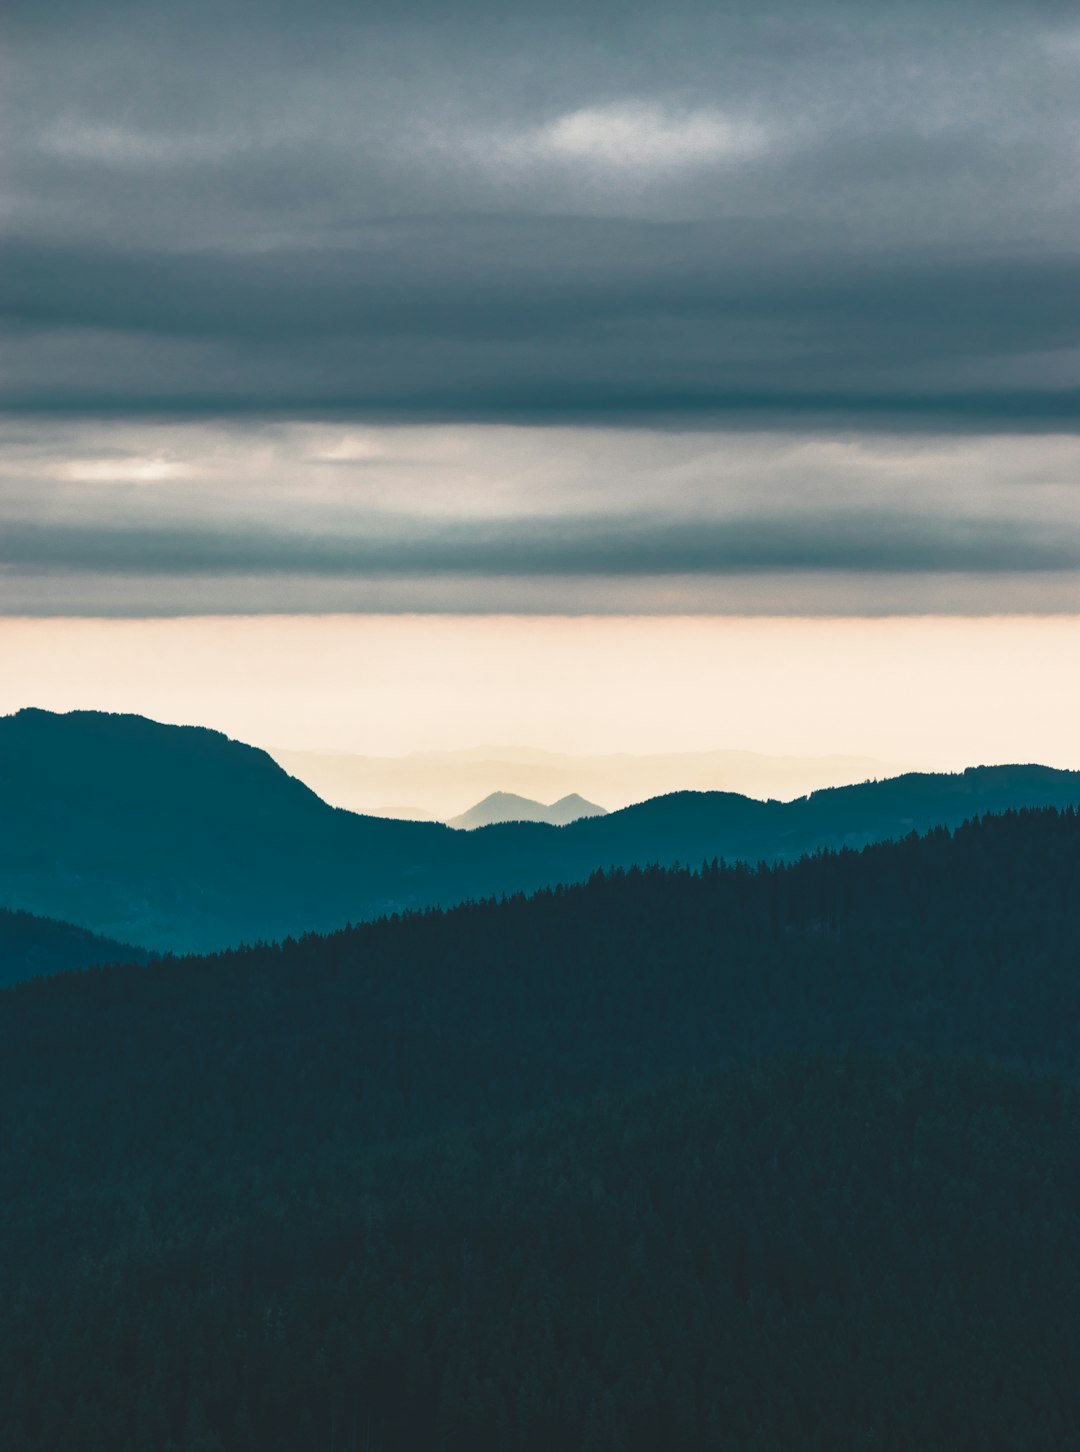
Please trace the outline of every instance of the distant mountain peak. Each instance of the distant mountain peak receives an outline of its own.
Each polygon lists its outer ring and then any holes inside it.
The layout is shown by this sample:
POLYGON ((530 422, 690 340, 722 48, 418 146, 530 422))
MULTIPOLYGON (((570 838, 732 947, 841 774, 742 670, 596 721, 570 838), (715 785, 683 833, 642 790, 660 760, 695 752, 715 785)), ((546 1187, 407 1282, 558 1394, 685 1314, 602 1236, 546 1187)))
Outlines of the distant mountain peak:
POLYGON ((490 794, 471 808, 448 821, 447 825, 458 830, 474 830, 481 827, 511 822, 537 822, 560 827, 583 818, 607 815, 606 809, 590 802, 577 793, 571 793, 548 805, 513 793, 497 791, 490 794))

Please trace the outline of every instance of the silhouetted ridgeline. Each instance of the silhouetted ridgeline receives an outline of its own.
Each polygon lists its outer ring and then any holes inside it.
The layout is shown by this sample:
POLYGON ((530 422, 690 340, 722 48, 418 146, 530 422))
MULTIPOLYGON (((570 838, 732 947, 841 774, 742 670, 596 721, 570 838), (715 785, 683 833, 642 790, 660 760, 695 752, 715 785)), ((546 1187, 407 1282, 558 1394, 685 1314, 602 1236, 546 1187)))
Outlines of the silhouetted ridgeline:
POLYGON ((331 808, 261 752, 204 729, 163 726, 139 717, 23 711, 0 722, 0 904, 66 920, 115 938, 162 950, 195 951, 330 928, 389 912, 585 879, 594 869, 636 864, 795 858, 822 845, 860 845, 1011 807, 1080 804, 1080 774, 1035 767, 978 768, 956 776, 916 775, 817 793, 793 803, 762 802, 728 793, 680 793, 563 827, 518 822, 461 834, 441 825, 364 817, 331 808))
POLYGON ((477 905, 224 956, 37 980, 0 994, 0 1207, 0 1414, 5 1452, 126 1448, 136 1452, 350 1452, 731 1449, 736 1452, 1072 1449, 1080 1445, 1080 1254, 1077 919, 1080 817, 1046 811, 987 818, 956 831, 775 868, 616 874, 526 900, 477 905))
POLYGON ((25 913, 0 909, 0 987, 41 975, 117 962, 149 962, 152 956, 143 949, 105 939, 78 927, 25 913))

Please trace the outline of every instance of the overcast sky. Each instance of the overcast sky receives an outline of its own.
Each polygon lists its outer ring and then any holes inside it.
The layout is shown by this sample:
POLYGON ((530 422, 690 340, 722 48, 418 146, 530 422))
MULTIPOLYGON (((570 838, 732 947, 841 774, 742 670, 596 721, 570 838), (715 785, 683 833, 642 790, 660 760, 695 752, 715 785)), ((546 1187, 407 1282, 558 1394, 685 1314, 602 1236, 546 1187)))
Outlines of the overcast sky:
POLYGON ((813 614, 1072 612, 1080 609, 1080 23, 1071 4, 924 3, 634 4, 406 0, 394 5, 7 0, 1 29, 0 612, 43 616, 353 611, 813 614))

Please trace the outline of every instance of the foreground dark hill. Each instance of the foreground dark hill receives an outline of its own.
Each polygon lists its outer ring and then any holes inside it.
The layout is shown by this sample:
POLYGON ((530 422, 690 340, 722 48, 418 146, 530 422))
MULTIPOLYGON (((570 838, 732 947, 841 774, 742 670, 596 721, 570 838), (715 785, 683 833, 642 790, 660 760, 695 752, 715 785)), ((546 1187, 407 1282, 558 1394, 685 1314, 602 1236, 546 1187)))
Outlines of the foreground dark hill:
POLYGON ((74 922, 103 934, 160 950, 195 951, 322 930, 396 911, 582 880, 598 867, 791 858, 824 845, 858 845, 1013 807, 1080 803, 1080 774, 1034 766, 981 768, 952 776, 914 775, 822 792, 792 803, 762 802, 728 793, 679 793, 564 827, 515 822, 461 834, 439 824, 374 819, 331 808, 262 752, 208 730, 159 725, 139 717, 83 713, 60 715, 28 710, 0 720, 0 904, 74 922))
POLYGON ((105 939, 78 927, 25 913, 0 909, 0 987, 41 975, 117 962, 147 963, 152 957, 143 949, 105 939))
POLYGON ((0 994, 0 1183, 6 1251, 0 1262, 0 1420, 7 1452, 126 1447, 141 1452, 291 1452, 297 1448, 655 1452, 735 1452, 1071 1449, 1080 1444, 1078 1091, 1080 817, 1043 811, 986 819, 956 831, 770 869, 614 874, 568 890, 367 926, 278 948, 40 980, 0 994))

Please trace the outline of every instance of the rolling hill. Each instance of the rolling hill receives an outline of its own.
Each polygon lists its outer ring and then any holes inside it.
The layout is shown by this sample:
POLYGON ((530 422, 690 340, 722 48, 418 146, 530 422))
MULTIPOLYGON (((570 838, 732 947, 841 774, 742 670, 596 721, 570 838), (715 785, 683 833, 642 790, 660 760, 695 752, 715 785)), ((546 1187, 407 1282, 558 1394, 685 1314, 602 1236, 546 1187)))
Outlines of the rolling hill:
POLYGON ((819 792, 791 802, 761 801, 728 793, 676 793, 560 828, 538 823, 505 823, 463 833, 442 825, 361 816, 330 807, 261 751, 202 728, 162 725, 139 717, 26 710, 0 720, 0 905, 78 924, 116 940, 138 942, 153 950, 198 951, 325 930, 379 915, 584 879, 600 867, 713 860, 789 860, 822 846, 858 846, 1012 807, 1080 804, 1080 774, 1036 766, 974 768, 956 775, 917 774, 819 792))

